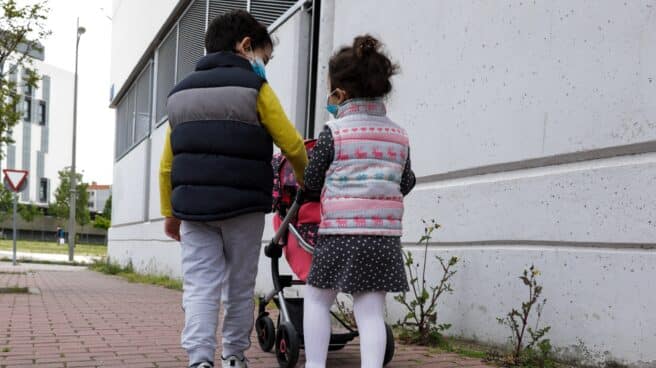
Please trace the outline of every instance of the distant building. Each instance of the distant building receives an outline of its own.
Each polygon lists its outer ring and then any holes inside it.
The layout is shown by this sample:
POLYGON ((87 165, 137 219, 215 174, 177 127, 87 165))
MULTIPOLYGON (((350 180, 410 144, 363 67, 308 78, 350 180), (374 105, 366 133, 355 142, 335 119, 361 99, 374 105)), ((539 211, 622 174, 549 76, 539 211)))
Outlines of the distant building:
POLYGON ((95 213, 102 213, 105 207, 107 201, 111 195, 111 185, 103 185, 97 184, 94 180, 87 189, 89 197, 88 198, 88 207, 90 212, 95 213))
POLYGON ((17 92, 22 96, 18 107, 23 115, 20 122, 7 132, 15 142, 2 148, 6 156, 0 161, 0 169, 20 169, 29 171, 28 188, 21 193, 19 201, 23 203, 33 203, 40 207, 47 207, 54 199, 54 192, 59 185, 58 172, 71 164, 73 97, 73 86, 74 76, 72 72, 58 68, 43 62, 43 53, 34 54, 34 67, 42 78, 35 89, 22 83, 24 70, 19 69, 8 77, 17 83, 17 92))

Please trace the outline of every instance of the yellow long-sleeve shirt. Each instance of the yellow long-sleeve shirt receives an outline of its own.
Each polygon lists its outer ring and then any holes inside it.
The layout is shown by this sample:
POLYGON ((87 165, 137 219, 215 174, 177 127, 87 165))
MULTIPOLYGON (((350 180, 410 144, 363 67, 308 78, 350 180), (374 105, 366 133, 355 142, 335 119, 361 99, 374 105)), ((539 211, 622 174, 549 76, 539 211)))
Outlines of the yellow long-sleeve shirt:
MULTIPOLYGON (((260 89, 257 101, 257 109, 262 125, 271 136, 275 144, 279 147, 294 169, 296 177, 299 183, 303 183, 304 170, 308 163, 308 159, 303 139, 288 118, 281 105, 277 96, 269 84, 264 83, 260 89)), ((173 156, 170 140, 171 128, 167 127, 163 151, 160 162, 159 179, 161 212, 164 217, 172 217, 171 194, 172 190, 171 179, 171 171, 173 156)))

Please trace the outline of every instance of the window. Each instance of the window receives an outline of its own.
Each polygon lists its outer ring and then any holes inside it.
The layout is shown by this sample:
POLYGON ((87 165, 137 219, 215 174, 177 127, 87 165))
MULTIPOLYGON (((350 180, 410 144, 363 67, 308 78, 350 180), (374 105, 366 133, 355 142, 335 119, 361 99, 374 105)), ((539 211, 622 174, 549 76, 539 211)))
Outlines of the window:
POLYGON ((247 10, 247 0, 210 0, 209 7, 209 13, 208 17, 209 23, 216 17, 224 14, 230 11, 238 9, 247 10))
POLYGON ((47 110, 46 101, 39 101, 38 117, 38 121, 39 125, 44 126, 46 125, 46 118, 47 110))
POLYGON ((157 55, 157 80, 156 103, 156 121, 159 122, 167 115, 166 107, 167 97, 175 82, 175 65, 176 53, 177 31, 177 27, 175 27, 159 47, 157 55))
POLYGON ((129 129, 128 108, 128 96, 125 96, 119 103, 117 107, 116 118, 116 131, 115 135, 116 153, 116 159, 120 158, 129 148, 127 140, 127 130, 129 129))
POLYGON ((45 178, 41 178, 40 180, 39 191, 39 202, 44 203, 48 203, 49 201, 49 189, 48 191, 49 183, 49 179, 45 178))
POLYGON ((137 80, 135 85, 130 89, 125 97, 121 100, 117 106, 116 123, 116 158, 118 159, 131 149, 134 145, 142 141, 150 133, 152 93, 152 64, 148 64, 137 80))
MULTIPOLYGON (((274 22, 291 7, 296 4, 297 0, 194 0, 163 38, 149 63, 144 66, 144 71, 128 86, 124 88, 116 107, 115 159, 119 159, 135 145, 150 134, 152 122, 162 123, 167 116, 166 105, 168 96, 175 83, 181 80, 193 71, 198 60, 205 54, 204 45, 204 36, 208 21, 227 12, 239 9, 247 10, 250 3, 250 11, 259 21, 268 26, 274 22), (153 120, 153 103, 155 116, 153 120), (156 68, 152 67, 155 60, 156 68)), ((39 104, 38 117, 40 125, 47 125, 47 103, 39 104)))
POLYGON ((26 83, 25 82, 23 89, 25 97, 26 96, 32 97, 33 93, 33 87, 30 85, 26 83))
POLYGON ((271 25, 273 23, 290 8, 298 1, 294 0, 251 0, 250 11, 255 18, 262 23, 267 26, 271 25))
POLYGON ((139 78, 136 83, 135 92, 135 127, 134 131, 133 144, 137 143, 144 139, 150 133, 152 92, 152 68, 150 63, 146 69, 139 78))
POLYGON ((200 58, 204 56, 204 43, 206 8, 205 0, 195 0, 180 20, 179 25, 178 47, 177 66, 177 76, 176 80, 179 81, 183 79, 195 70, 196 64, 200 58))
POLYGON ((31 97, 29 97, 25 96, 23 102, 23 120, 26 122, 30 122, 32 118, 32 101, 31 97))

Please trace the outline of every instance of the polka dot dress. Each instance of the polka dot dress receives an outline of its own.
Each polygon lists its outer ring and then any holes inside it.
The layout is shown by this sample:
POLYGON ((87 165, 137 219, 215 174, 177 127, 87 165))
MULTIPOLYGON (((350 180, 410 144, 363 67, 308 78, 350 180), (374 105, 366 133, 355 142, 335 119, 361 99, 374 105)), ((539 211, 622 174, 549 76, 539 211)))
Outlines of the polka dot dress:
POLYGON ((325 235, 319 236, 313 257, 313 261, 308 280, 308 284, 320 288, 336 290, 347 293, 353 293, 373 291, 399 292, 409 290, 403 263, 400 237, 368 236, 325 235))
MULTIPOLYGON (((319 288, 336 290, 347 293, 354 293, 374 291, 397 292, 408 291, 408 285, 402 253, 400 237, 353 235, 320 235, 315 246, 311 269, 307 281, 309 285, 319 288)), ((324 184, 325 174, 334 157, 334 146, 331 132, 329 128, 325 127, 318 140, 305 173, 305 189, 311 194, 317 195, 321 190, 324 184)), ((401 191, 404 195, 410 192, 415 183, 415 178, 408 159, 401 183, 401 191)))

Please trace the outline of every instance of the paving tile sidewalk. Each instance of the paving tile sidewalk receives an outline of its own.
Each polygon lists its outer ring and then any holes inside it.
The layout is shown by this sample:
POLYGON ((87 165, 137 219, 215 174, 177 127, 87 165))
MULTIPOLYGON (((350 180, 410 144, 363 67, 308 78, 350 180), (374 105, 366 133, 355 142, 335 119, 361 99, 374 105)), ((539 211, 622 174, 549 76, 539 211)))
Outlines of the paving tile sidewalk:
MULTIPOLYGON (((184 321, 180 305, 181 296, 180 292, 153 286, 129 283, 117 277, 107 276, 81 268, 56 266, 14 266, 0 262, 0 287, 15 286, 38 288, 39 294, 0 294, 0 368, 31 367, 186 367, 186 355, 179 345, 179 334, 184 321)), ((388 367, 410 367, 443 368, 458 367, 485 368, 484 364, 474 359, 463 358, 453 354, 430 354, 425 348, 397 345, 395 359, 388 367)), ((329 367, 359 367, 359 348, 356 340, 341 351, 330 353, 329 367)), ((278 367, 274 355, 262 352, 255 342, 248 354, 252 367, 278 367)))

